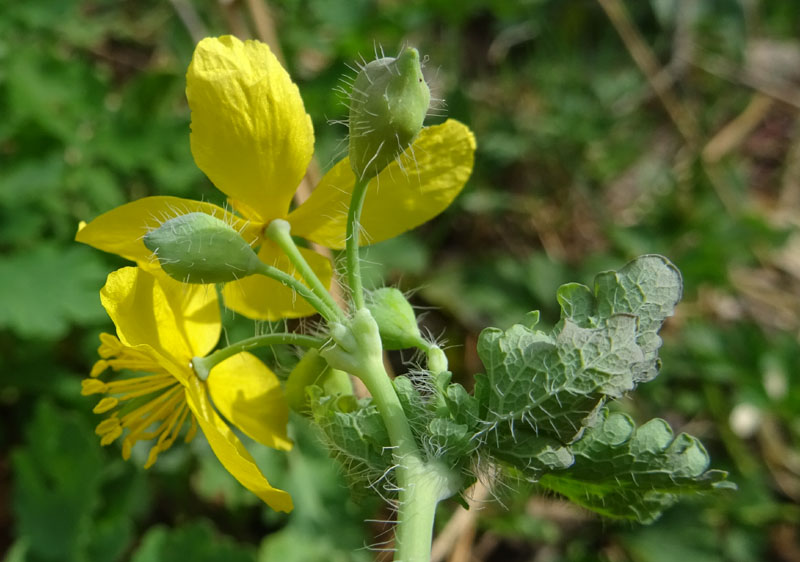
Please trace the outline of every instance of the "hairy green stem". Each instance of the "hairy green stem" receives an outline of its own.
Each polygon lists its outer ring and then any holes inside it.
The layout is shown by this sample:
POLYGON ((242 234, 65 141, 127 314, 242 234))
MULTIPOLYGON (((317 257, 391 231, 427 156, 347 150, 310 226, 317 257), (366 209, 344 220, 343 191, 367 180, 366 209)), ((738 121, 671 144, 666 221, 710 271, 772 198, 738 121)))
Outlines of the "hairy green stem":
POLYGON ((365 307, 362 282, 361 278, 359 252, 360 218, 368 186, 372 176, 364 178, 356 179, 348 212, 346 231, 346 257, 348 281, 352 295, 355 311, 359 310, 365 307))
POLYGON ((290 287, 309 303, 315 309, 321 314, 326 321, 331 322, 338 320, 340 314, 338 309, 331 310, 324 300, 314 291, 305 285, 299 280, 275 267, 267 265, 262 262, 257 272, 280 282, 290 287))
POLYGON ((344 317, 341 310, 317 275, 307 262, 292 238, 290 232, 290 225, 287 221, 280 219, 274 219, 265 231, 266 236, 276 243, 287 256, 298 272, 315 294, 325 303, 328 313, 333 317, 341 321, 344 317))
POLYGON ((285 333, 274 333, 248 338, 214 352, 205 357, 193 357, 192 366, 197 374, 202 380, 206 380, 212 368, 226 359, 241 352, 260 347, 276 345, 298 345, 311 348, 319 348, 323 345, 325 340, 316 337, 300 334, 283 332, 285 333))
POLYGON ((395 562, 426 562, 430 559, 433 525, 436 507, 439 501, 452 495, 458 488, 460 477, 452 473, 445 467, 432 462, 426 462, 416 443, 407 418, 392 383, 381 361, 374 360, 365 364, 358 374, 370 392, 387 429, 396 464, 395 475, 399 493, 399 501, 395 539, 396 545, 395 562))

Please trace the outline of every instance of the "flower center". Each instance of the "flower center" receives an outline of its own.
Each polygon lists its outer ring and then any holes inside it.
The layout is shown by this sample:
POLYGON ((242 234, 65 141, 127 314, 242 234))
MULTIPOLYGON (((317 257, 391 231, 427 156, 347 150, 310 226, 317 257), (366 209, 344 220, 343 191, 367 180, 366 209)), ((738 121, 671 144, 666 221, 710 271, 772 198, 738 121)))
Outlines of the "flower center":
POLYGON ((95 429, 95 433, 101 437, 101 445, 107 446, 125 434, 122 445, 122 455, 125 460, 129 459, 134 445, 140 441, 156 441, 150 448, 145 468, 152 466, 160 453, 171 447, 189 417, 192 422, 184 441, 189 442, 196 434, 197 424, 187 405, 184 388, 174 376, 164 371, 157 361, 147 353, 124 345, 116 337, 102 333, 99 353, 102 358, 93 367, 89 378, 82 381, 82 395, 105 394, 93 410, 95 414, 109 414, 95 429), (112 381, 103 381, 97 378, 109 368, 116 372, 122 370, 136 371, 131 376, 119 377, 112 381))

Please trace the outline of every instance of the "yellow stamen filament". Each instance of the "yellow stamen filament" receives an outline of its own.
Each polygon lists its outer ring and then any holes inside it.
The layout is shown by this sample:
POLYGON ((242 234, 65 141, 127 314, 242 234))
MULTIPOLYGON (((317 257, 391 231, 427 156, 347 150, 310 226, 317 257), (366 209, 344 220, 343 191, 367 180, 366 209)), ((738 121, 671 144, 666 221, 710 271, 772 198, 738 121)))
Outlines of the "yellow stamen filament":
POLYGON ((188 409, 184 400, 183 404, 172 412, 169 417, 164 420, 154 432, 151 433, 152 437, 159 435, 158 441, 151 449, 146 463, 144 469, 150 468, 155 462, 159 453, 168 449, 173 443, 175 437, 181 426, 177 421, 185 418, 185 413, 188 409))
POLYGON ((191 421, 191 426, 184 439, 184 442, 187 443, 191 442, 197 433, 198 425, 195 417, 193 415, 189 417, 191 421))
POLYGON ((122 455, 125 460, 130 458, 133 446, 140 441, 158 440, 150 448, 145 468, 152 466, 161 452, 171 448, 189 418, 191 425, 184 439, 189 442, 197 432, 197 423, 186 402, 184 387, 172 374, 166 373, 158 361, 145 352, 128 347, 117 338, 109 334, 101 334, 100 358, 93 367, 89 378, 82 381, 82 395, 106 394, 94 407, 94 413, 112 413, 98 425, 95 431, 101 438, 101 445, 108 445, 124 435, 122 446, 122 455), (126 369, 150 374, 106 382, 96 378, 110 367, 115 371, 126 369), (124 412, 123 403, 142 397, 145 402, 138 404, 130 411, 124 412))
MULTIPOLYGON (((123 443, 123 456, 129 455, 133 445, 137 442, 143 440, 149 440, 154 438, 171 427, 170 418, 178 415, 185 404, 185 395, 182 387, 178 386, 154 400, 135 410, 136 416, 129 414, 122 418, 122 426, 127 428, 129 432, 123 443), (160 424, 156 430, 151 432, 144 431, 152 424, 163 420, 167 420, 160 424)), ((155 460, 160 445, 156 444, 151 450, 145 468, 149 468, 155 460)))
POLYGON ((131 379, 106 383, 107 390, 105 392, 109 394, 124 394, 120 399, 124 400, 148 394, 168 387, 178 383, 176 379, 170 375, 154 375, 131 379))

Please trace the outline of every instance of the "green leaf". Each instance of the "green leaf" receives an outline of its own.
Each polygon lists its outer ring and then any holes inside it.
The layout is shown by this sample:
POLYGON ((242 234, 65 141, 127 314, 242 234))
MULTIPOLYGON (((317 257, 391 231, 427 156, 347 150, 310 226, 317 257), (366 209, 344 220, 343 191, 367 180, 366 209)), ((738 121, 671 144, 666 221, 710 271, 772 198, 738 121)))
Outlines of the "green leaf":
POLYGON ((477 375, 475 396, 481 403, 481 418, 487 443, 498 451, 506 449, 520 431, 534 434, 525 437, 530 451, 539 450, 529 442, 537 437, 553 439, 565 445, 578 438, 608 398, 616 398, 633 389, 637 383, 653 378, 657 372, 657 350, 661 343, 657 332, 664 320, 672 311, 681 293, 680 273, 665 259, 659 256, 644 256, 629 263, 618 272, 605 272, 596 277, 594 294, 587 287, 577 284, 563 285, 557 294, 562 310, 562 319, 551 334, 535 330, 537 316, 526 318, 529 327, 518 324, 505 331, 490 327, 480 334, 478 352, 486 369, 486 375, 477 375))
POLYGON ((617 272, 609 271, 596 275, 593 294, 588 287, 574 283, 562 286, 559 290, 557 297, 562 309, 562 319, 568 319, 582 327, 594 327, 616 315, 624 314, 635 316, 638 321, 636 342, 645 357, 634 373, 634 381, 641 382, 652 380, 657 375, 659 366, 657 354, 662 342, 657 334, 666 318, 672 315, 675 307, 682 295, 682 279, 679 271, 671 262, 662 256, 654 255, 644 255, 630 262, 617 272))
POLYGON ((98 255, 87 248, 76 246, 61 248, 55 245, 47 245, 0 259, 0 287, 4 288, 0 294, 0 327, 9 328, 17 332, 20 336, 54 339, 63 336, 72 324, 83 324, 102 320, 105 316, 99 301, 99 289, 102 285, 107 269, 98 255))
POLYGON ((489 431, 512 436, 517 425, 528 428, 536 434, 556 439, 565 444, 576 439, 608 396, 618 397, 635 386, 630 368, 642 361, 642 352, 635 343, 636 319, 631 316, 615 316, 596 329, 582 328, 568 320, 562 323, 560 332, 550 335, 517 325, 505 332, 494 329, 484 330, 479 339, 478 352, 486 368, 486 376, 478 378, 477 384, 482 387, 476 394, 484 394, 488 400, 483 401, 481 418, 489 431))
POLYGON ((92 535, 92 515, 100 499, 99 492, 102 468, 102 454, 94 434, 87 424, 76 415, 63 413, 45 401, 39 403, 32 421, 27 427, 26 436, 27 446, 14 451, 11 456, 14 477, 13 506, 18 536, 27 542, 30 553, 44 560, 73 560, 81 554, 92 535))
POLYGON ((334 532, 324 533, 310 533, 303 529, 290 526, 265 538, 259 551, 258 562, 305 562, 315 560, 324 560, 328 562, 369 562, 373 558, 367 550, 358 546, 352 549, 342 546, 334 532))
POLYGON ((372 478, 380 477, 392 463, 390 442, 382 419, 376 407, 369 399, 361 400, 356 403, 352 395, 338 398, 323 396, 320 387, 311 387, 311 407, 314 420, 327 436, 326 443, 334 456, 347 467, 346 471, 350 476, 372 478))
POLYGON ((576 462, 566 470, 545 474, 539 479, 540 484, 567 497, 576 503, 608 517, 636 520, 642 523, 651 523, 668 507, 677 501, 681 494, 735 487, 732 483, 726 481, 727 472, 709 469, 709 456, 699 440, 684 433, 675 437, 671 428, 664 420, 654 419, 638 428, 628 416, 620 413, 608 414, 604 412, 602 422, 589 430, 572 447, 576 462))

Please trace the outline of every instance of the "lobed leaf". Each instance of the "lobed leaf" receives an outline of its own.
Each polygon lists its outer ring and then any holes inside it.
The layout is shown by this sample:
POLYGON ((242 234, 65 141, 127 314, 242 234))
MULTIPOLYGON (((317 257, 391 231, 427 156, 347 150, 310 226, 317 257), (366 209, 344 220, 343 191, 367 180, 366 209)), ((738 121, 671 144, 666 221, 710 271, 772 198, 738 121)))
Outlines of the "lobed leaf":
POLYGON ((579 505, 608 517, 635 520, 647 524, 658 518, 662 511, 677 501, 682 494, 693 492, 736 487, 726 480, 728 473, 717 470, 708 470, 709 456, 699 440, 684 433, 675 436, 665 420, 654 419, 637 428, 629 416, 619 413, 609 414, 604 409, 601 423, 586 431, 585 435, 571 447, 575 458, 574 464, 567 469, 546 474, 539 479, 540 484, 567 497, 579 505))
POLYGON ((488 437, 489 443, 515 441, 514 435, 521 430, 566 444, 578 439, 608 398, 615 398, 632 389, 640 382, 652 379, 657 372, 657 351, 662 342, 656 333, 666 317, 670 315, 681 294, 681 279, 677 269, 661 256, 644 256, 629 263, 619 271, 602 273, 596 277, 594 292, 580 284, 563 285, 557 294, 562 310, 562 319, 550 334, 535 329, 539 316, 533 315, 526 319, 527 326, 516 325, 504 332, 494 328, 485 329, 479 338, 478 351, 487 373, 477 377, 476 397, 480 402, 484 432, 500 434, 488 437))
POLYGON ((372 480, 382 475, 388 467, 392 467, 391 448, 387 432, 377 408, 367 399, 356 402, 353 396, 347 396, 335 398, 323 396, 321 387, 310 387, 311 409, 315 421, 325 433, 331 452, 344 464, 349 467, 348 474, 357 477, 361 474, 372 480))

